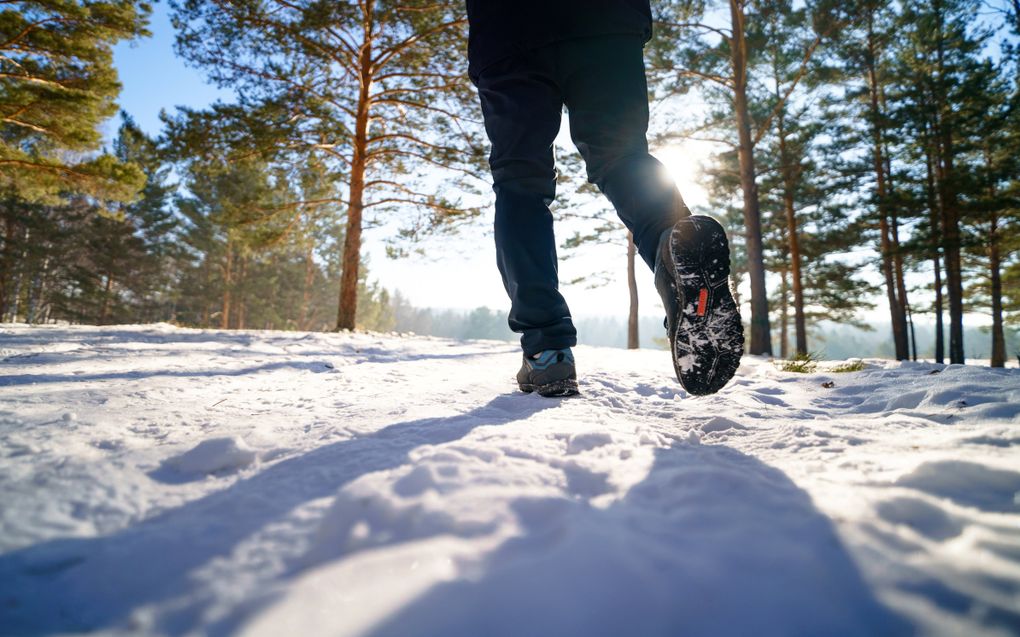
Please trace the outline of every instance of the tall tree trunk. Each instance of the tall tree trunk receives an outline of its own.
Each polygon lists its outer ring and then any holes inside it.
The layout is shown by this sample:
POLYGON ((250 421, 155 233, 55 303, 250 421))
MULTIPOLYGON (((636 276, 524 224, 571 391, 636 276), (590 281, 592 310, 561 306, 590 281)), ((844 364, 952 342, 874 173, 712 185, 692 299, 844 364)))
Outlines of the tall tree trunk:
POLYGON ((13 281, 10 286, 9 305, 10 320, 17 321, 21 308, 22 287, 27 273, 27 269, 26 264, 28 259, 29 251, 28 247, 30 243, 31 235, 30 230, 26 227, 19 241, 22 247, 20 251, 20 255, 16 257, 12 268, 13 272, 13 281))
POLYGON ((949 353, 950 363, 959 364, 964 363, 963 324, 963 294, 958 202, 954 186, 948 183, 954 171, 953 144, 951 133, 946 133, 942 145, 944 154, 939 181, 942 185, 941 227, 946 276, 946 288, 948 299, 950 326, 949 331, 949 353))
MULTIPOLYGON (((898 217, 894 210, 891 215, 890 223, 891 235, 891 248, 893 252, 893 258, 894 272, 897 291, 897 297, 899 301, 899 309, 901 313, 900 320, 905 327, 912 324, 909 317, 910 311, 910 307, 908 293, 905 283, 903 255, 903 251, 899 239, 899 228, 898 217)), ((906 340, 906 333, 903 339, 906 340)))
POLYGON ((628 349, 636 349, 640 348, 638 322, 638 293, 635 266, 636 247, 634 242, 632 233, 628 232, 627 265, 627 274, 629 294, 628 337, 628 349))
POLYGON ((211 325, 212 312, 211 307, 211 296, 209 292, 211 285, 210 269, 211 267, 208 255, 202 260, 202 271, 204 280, 203 293, 203 300, 202 321, 201 325, 205 328, 209 328, 211 325))
POLYGON ((1006 352, 1003 319, 1002 286, 1001 275, 1001 255, 998 212, 994 206, 994 202, 998 195, 993 176, 993 163, 991 157, 991 150, 986 145, 985 152, 985 160, 989 175, 989 194, 992 204, 990 212, 988 242, 989 272, 992 320, 992 341, 990 363, 991 367, 1004 367, 1006 352))
POLYGON ((30 284, 26 310, 26 322, 30 324, 37 322, 41 301, 44 291, 44 285, 45 279, 48 273, 49 261, 49 256, 43 259, 41 267, 36 271, 30 284))
MULTIPOLYGON (((949 349, 950 363, 964 364, 963 324, 963 303, 959 217, 955 195, 952 186, 944 186, 946 203, 943 207, 942 227, 945 259, 946 281, 950 320, 949 349)), ((947 157, 946 174, 952 174, 953 169, 952 160, 947 157)), ((951 139, 946 142, 951 145, 951 139)))
POLYGON ((788 299, 789 295, 788 268, 783 268, 780 272, 780 358, 784 360, 788 360, 789 348, 789 317, 789 304, 788 299))
MULTIPOLYGON (((903 251, 899 237, 899 222, 895 205, 889 205, 891 240, 890 246, 892 250, 895 280, 900 314, 899 320, 904 327, 903 343, 908 359, 916 359, 916 346, 912 350, 910 344, 913 337, 913 323, 910 314, 910 307, 908 294, 905 282, 903 251)), ((885 164, 885 171, 887 182, 887 195, 892 202, 894 193, 893 175, 889 150, 886 148, 883 153, 885 164)), ((883 114, 888 112, 884 88, 880 88, 881 101, 883 114)))
POLYGON ((941 243, 940 222, 941 215, 938 209, 934 167, 935 153, 932 147, 932 141, 929 137, 926 141, 927 198, 928 202, 930 231, 933 235, 931 243, 935 299, 934 303, 935 319, 935 335, 934 354, 936 363, 944 363, 944 334, 940 247, 941 243))
MULTIPOLYGON (((1006 351, 1004 332, 1001 271, 1001 257, 998 239, 992 239, 989 248, 989 262, 991 291, 992 331, 991 367, 1004 367, 1005 363, 1006 351)), ((993 233, 997 232, 997 228, 993 221, 993 233)))
POLYGON ((357 306, 357 292, 359 271, 366 169, 367 161, 368 129, 371 109, 370 90, 373 77, 372 47, 374 0, 365 0, 363 7, 364 40, 359 54, 360 74, 359 95, 355 120, 353 148, 349 186, 349 203, 345 238, 342 259, 342 269, 336 330, 355 329, 357 306))
POLYGON ((113 279, 112 274, 108 272, 106 275, 106 282, 104 288, 103 300, 100 313, 98 319, 98 324, 105 325, 108 318, 111 298, 113 279))
POLYGON ((14 247, 14 238, 16 227, 13 220, 15 204, 13 198, 8 198, 6 213, 4 220, 4 233, 3 252, 0 256, 0 321, 5 321, 9 304, 9 281, 12 268, 12 258, 14 247))
POLYGON ((303 331, 310 329, 311 299, 314 282, 315 266, 313 258, 313 244, 309 242, 305 255, 305 268, 302 295, 302 303, 300 311, 298 315, 298 329, 303 331))
POLYGON ((880 248, 882 263, 881 267, 886 289, 892 325, 895 354, 897 360, 905 360, 909 358, 906 335, 905 315, 899 302, 892 256, 892 245, 888 217, 880 212, 879 228, 880 232, 880 248))
MULTIPOLYGON (((794 196, 797 176, 788 152, 785 124, 785 109, 780 109, 777 118, 777 132, 779 140, 781 169, 783 181, 783 202, 787 228, 787 242, 789 247, 790 273, 792 284, 796 348, 796 354, 807 355, 806 321, 801 268, 801 253, 799 239, 799 225, 796 217, 794 196)), ((783 341, 787 338, 784 325, 783 341)), ((785 309, 782 317, 786 319, 785 309)), ((786 354, 782 354, 782 358, 786 359, 786 354)))
MULTIPOLYGON (((24 269, 24 259, 22 256, 18 261, 10 288, 9 312, 11 321, 17 321, 21 308, 21 304, 22 288, 25 276, 24 269)), ((27 251, 23 250, 23 256, 27 251)))
POLYGON ((232 276, 233 262, 233 249, 232 242, 229 238, 226 245, 226 251, 223 269, 223 287, 220 329, 229 329, 229 323, 231 307, 231 290, 233 282, 232 276))
POLYGON ((945 341, 943 288, 941 270, 940 256, 937 253, 934 258, 934 276, 936 321, 935 330, 935 361, 941 364, 945 362, 945 341))
MULTIPOLYGON (((936 89, 938 127, 940 135, 941 155, 939 178, 942 216, 941 223, 945 263, 947 292, 950 318, 950 364, 961 364, 965 362, 963 334, 963 294, 959 219, 960 215, 958 197, 954 181, 955 177, 953 127, 953 114, 943 84, 936 89)), ((941 0, 933 0, 937 18, 937 69, 940 85, 945 81, 943 20, 941 0)))
POLYGON ((747 48, 744 26, 745 18, 742 0, 730 0, 732 35, 731 58, 734 83, 733 88, 736 123, 739 140, 740 181, 743 193, 743 212, 746 235, 746 246, 751 294, 751 319, 749 353, 772 355, 772 348, 770 334, 768 302, 763 257, 763 245, 759 201, 754 159, 754 149, 747 95, 748 73, 747 48))
POLYGON ((248 257, 242 253, 239 257, 239 270, 238 277, 239 297, 236 304, 237 310, 236 315, 237 319, 237 329, 241 330, 245 329, 246 300, 245 287, 246 283, 247 261, 248 257))
POLYGON ((868 13, 868 54, 865 59, 868 84, 869 88, 873 170, 876 178, 876 202, 879 221, 881 268, 886 288, 892 326, 896 360, 904 360, 908 359, 906 328, 902 306, 898 297, 894 273, 891 235, 887 209, 888 203, 886 164, 883 150, 884 146, 882 130, 883 120, 879 92, 877 36, 874 31, 874 13, 868 13))
POLYGON ((908 302, 905 308, 906 310, 906 318, 909 330, 911 349, 911 360, 916 362, 918 357, 917 348, 917 344, 915 328, 911 309, 908 302))

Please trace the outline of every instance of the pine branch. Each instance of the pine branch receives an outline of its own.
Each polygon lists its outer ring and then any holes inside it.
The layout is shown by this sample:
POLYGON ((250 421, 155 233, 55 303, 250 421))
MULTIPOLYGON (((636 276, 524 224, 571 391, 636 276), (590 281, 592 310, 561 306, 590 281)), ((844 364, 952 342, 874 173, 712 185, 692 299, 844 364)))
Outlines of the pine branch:
POLYGON ((723 29, 696 22, 688 22, 676 23, 659 21, 658 24, 667 27, 681 29, 698 29, 705 31, 716 33, 726 41, 728 42, 732 40, 732 31, 727 29, 723 29))
POLYGON ((433 105, 414 102, 397 98, 387 98, 375 101, 374 104, 388 104, 398 106, 402 106, 429 111, 441 114, 451 118, 451 120, 457 121, 461 120, 470 122, 476 124, 482 124, 481 120, 475 120, 464 117, 464 116, 433 105))
POLYGON ((439 145, 428 142, 408 133, 390 133, 372 137, 367 140, 367 144, 375 144, 390 139, 402 139, 410 142, 436 151, 447 152, 455 154, 465 154, 464 150, 456 148, 439 145))
POLYGON ((796 75, 790 85, 760 127, 752 142, 752 146, 756 146, 768 130, 771 122, 785 106, 786 102, 795 89, 806 74, 811 58, 821 41, 823 36, 818 35, 806 51, 803 59, 796 75))
POLYGON ((382 50, 378 56, 372 60, 373 69, 378 69, 382 68, 395 56, 406 50, 423 39, 441 32, 449 28, 466 24, 467 20, 465 16, 452 21, 440 24, 426 31, 412 35, 393 46, 386 49, 382 50))

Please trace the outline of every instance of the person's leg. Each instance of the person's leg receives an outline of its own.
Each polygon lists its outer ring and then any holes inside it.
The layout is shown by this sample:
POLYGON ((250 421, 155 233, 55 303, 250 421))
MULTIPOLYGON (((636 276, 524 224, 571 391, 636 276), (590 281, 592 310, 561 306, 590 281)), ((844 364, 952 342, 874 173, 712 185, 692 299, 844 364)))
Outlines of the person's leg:
POLYGON ((511 302, 509 325, 512 330, 522 334, 521 343, 526 356, 532 356, 544 350, 569 348, 576 345, 576 334, 566 302, 558 290, 558 268, 552 216, 549 206, 555 196, 554 140, 559 130, 562 110, 562 98, 556 85, 544 70, 540 56, 523 54, 488 67, 480 74, 478 86, 486 130, 491 143, 490 163, 496 196, 495 217, 495 237, 498 267, 511 302))
POLYGON ((572 40, 561 44, 558 73, 568 111, 572 138, 586 162, 589 181, 597 185, 613 204, 620 218, 632 233, 640 256, 653 270, 660 237, 681 218, 690 215, 672 179, 662 164, 648 153, 646 135, 649 117, 647 88, 644 70, 643 41, 630 35, 572 40))
POLYGON ((646 137, 648 110, 642 44, 638 38, 617 37, 582 40, 564 44, 561 50, 559 75, 570 117, 572 137, 586 160, 589 178, 609 197, 621 218, 633 234, 639 253, 655 274, 655 283, 667 313, 666 325, 676 376, 687 391, 696 395, 712 394, 723 388, 737 370, 743 350, 743 330, 739 312, 729 288, 730 259, 727 238, 721 225, 710 217, 691 215, 663 166, 648 154, 646 137))

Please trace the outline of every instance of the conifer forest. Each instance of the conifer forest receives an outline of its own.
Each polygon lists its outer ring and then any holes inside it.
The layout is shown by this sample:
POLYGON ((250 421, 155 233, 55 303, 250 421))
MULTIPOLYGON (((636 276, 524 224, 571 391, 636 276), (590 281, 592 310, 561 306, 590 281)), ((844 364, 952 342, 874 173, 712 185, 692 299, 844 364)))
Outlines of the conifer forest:
MULTIPOLYGON (((134 0, 14 0, 0 6, 0 321, 107 324, 165 322, 194 327, 279 330, 428 329, 432 322, 371 277, 364 241, 382 241, 392 258, 409 258, 491 218, 487 149, 476 92, 466 75, 467 27, 463 1, 405 0, 168 0, 178 57, 232 97, 201 108, 167 109, 158 136, 147 132, 117 105, 121 89, 112 47, 148 37, 152 5, 134 0)), ((972 338, 986 339, 993 367, 1016 359, 1020 313, 1020 0, 654 0, 655 30, 645 50, 650 98, 654 104, 650 146, 707 139, 716 150, 702 177, 711 199, 704 212, 725 221, 734 249, 734 276, 746 325, 748 352, 786 358, 811 354, 810 335, 824 321, 864 327, 861 311, 882 307, 884 335, 898 360, 932 356, 938 362, 965 363, 972 338), (964 318, 984 315, 986 328, 965 331, 964 318)), ((578 158, 560 157, 562 213, 568 216, 599 194, 579 178, 578 158)), ((563 249, 582 249, 588 241, 627 241, 626 232, 610 213, 588 215, 589 231, 567 239, 563 249)), ((636 335, 637 309, 629 318, 636 335)))

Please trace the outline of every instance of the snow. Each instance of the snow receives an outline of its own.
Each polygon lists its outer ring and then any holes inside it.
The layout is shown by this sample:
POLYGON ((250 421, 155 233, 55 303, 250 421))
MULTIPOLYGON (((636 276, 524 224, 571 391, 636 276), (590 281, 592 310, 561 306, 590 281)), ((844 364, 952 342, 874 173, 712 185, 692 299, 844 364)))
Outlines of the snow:
POLYGON ((405 335, 201 331, 162 325, 113 327, 0 325, 0 635, 46 635, 91 631, 103 634, 398 635, 487 636, 510 635, 1020 635, 1020 370, 867 360, 864 372, 834 373, 827 362, 814 374, 784 373, 768 360, 747 356, 734 381, 716 396, 691 398, 677 386, 667 352, 577 347, 582 397, 560 400, 521 394, 512 381, 521 354, 507 342, 460 342, 405 335))
POLYGON ((235 437, 205 439, 193 448, 178 456, 172 457, 165 462, 166 467, 181 473, 199 476, 224 471, 235 470, 252 464, 256 458, 256 454, 242 439, 235 437))

